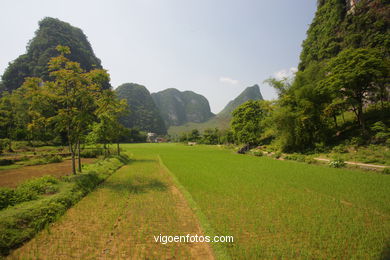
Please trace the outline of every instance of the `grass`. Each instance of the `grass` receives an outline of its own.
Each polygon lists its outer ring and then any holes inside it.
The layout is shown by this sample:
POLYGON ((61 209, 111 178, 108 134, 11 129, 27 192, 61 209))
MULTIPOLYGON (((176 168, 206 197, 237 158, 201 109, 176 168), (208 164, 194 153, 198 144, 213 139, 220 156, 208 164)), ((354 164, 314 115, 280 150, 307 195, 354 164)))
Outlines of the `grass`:
POLYGON ((350 146, 338 146, 331 151, 333 152, 326 154, 319 154, 319 156, 329 158, 339 158, 345 161, 354 161, 364 163, 372 164, 385 165, 390 166, 390 147, 383 145, 371 145, 367 146, 356 146, 358 147, 350 146))
POLYGON ((390 229, 390 177, 386 175, 341 169, 333 169, 326 166, 309 165, 288 161, 279 161, 264 157, 257 157, 234 154, 230 151, 211 147, 199 146, 193 147, 171 144, 159 145, 133 145, 128 147, 135 153, 144 152, 160 154, 162 161, 176 177, 179 183, 186 189, 205 216, 215 232, 220 235, 234 235, 235 241, 234 245, 227 244, 225 249, 231 257, 236 259, 271 258, 299 258, 352 259, 356 258, 371 259, 378 259, 388 248, 390 229))
POLYGON ((1 203, 4 209, 0 210, 0 255, 7 255, 11 249, 16 248, 31 238, 50 223, 58 219, 64 212, 92 190, 118 168, 124 164, 127 159, 124 157, 115 157, 100 161, 93 165, 88 165, 83 174, 64 177, 59 181, 53 177, 43 177, 33 180, 29 180, 22 184, 15 189, 2 189, 1 196, 3 200, 9 200, 1 203))
POLYGON ((281 161, 266 157, 239 155, 221 147, 211 146, 187 146, 176 144, 132 144, 123 146, 124 150, 132 154, 133 161, 109 177, 98 189, 91 193, 70 210, 57 222, 21 248, 12 253, 11 258, 45 258, 49 259, 84 258, 170 259, 207 258, 207 249, 198 244, 172 243, 165 245, 153 242, 153 235, 173 235, 198 234, 204 231, 206 235, 234 235, 234 243, 212 244, 216 256, 222 259, 230 258, 235 259, 385 259, 389 257, 390 227, 390 175, 346 169, 337 169, 319 165, 310 165, 292 161, 281 161))
POLYGON ((176 194, 171 177, 160 165, 156 154, 150 154, 147 149, 135 153, 131 162, 116 172, 110 177, 97 189, 86 197, 70 210, 56 223, 21 248, 12 253, 11 258, 22 259, 26 258, 65 259, 71 258, 82 259, 94 259, 98 258, 111 259, 203 259, 208 259, 208 254, 203 245, 183 243, 170 243, 163 245, 154 241, 154 236, 163 235, 183 235, 200 233, 198 222, 183 198, 176 194))

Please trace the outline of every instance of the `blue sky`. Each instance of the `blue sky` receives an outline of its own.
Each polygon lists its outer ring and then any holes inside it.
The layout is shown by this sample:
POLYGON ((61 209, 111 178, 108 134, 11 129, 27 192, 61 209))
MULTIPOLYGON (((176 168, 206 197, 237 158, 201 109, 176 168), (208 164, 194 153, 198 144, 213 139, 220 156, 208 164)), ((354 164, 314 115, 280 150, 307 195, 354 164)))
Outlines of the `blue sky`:
POLYGON ((2 13, 0 17, 0 34, 4 36, 0 42, 0 74, 2 74, 8 63, 24 53, 28 41, 34 36, 34 32, 38 27, 38 21, 47 16, 58 18, 82 29, 87 36, 95 52, 111 75, 111 82, 114 87, 127 82, 135 82, 146 86, 151 93, 172 87, 181 90, 190 90, 202 94, 209 100, 212 111, 218 112, 247 86, 258 84, 265 99, 272 99, 276 97, 274 90, 261 82, 272 76, 280 77, 292 73, 298 65, 302 42, 305 38, 307 29, 313 18, 316 7, 316 1, 302 0, 284 0, 276 1, 254 0, 115 0, 108 1, 88 0, 47 1, 15 0, 2 3, 2 13))

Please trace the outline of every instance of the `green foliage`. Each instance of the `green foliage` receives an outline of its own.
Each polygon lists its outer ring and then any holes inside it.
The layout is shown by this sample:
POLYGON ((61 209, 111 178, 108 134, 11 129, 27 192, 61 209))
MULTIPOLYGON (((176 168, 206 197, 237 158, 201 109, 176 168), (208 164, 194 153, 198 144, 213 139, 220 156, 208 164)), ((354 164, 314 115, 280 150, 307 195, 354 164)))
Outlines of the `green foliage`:
POLYGON ((29 180, 21 184, 15 189, 5 188, 0 188, 0 196, 1 200, 0 206, 0 210, 9 206, 13 206, 20 203, 37 199, 38 195, 47 194, 55 194, 58 190, 58 180, 51 176, 45 176, 35 179, 29 180))
POLYGON ((390 168, 384 168, 382 171, 383 174, 389 175, 390 173, 390 168))
POLYGON ((331 160, 329 163, 329 166, 333 168, 341 168, 346 166, 346 163, 341 159, 333 159, 335 160, 331 160))
POLYGON ((129 112, 122 116, 121 115, 120 121, 125 127, 130 128, 135 128, 139 129, 143 131, 151 132, 159 134, 166 134, 166 128, 163 120, 158 109, 153 100, 148 90, 144 86, 133 83, 127 83, 119 86, 115 91, 119 99, 124 99, 127 101, 129 112))
POLYGON ((206 129, 203 133, 201 141, 201 143, 211 145, 219 144, 220 142, 219 137, 220 139, 220 134, 218 129, 217 128, 215 129, 206 129))
POLYGON ((328 72, 324 80, 321 85, 333 94, 330 95, 344 100, 356 114, 360 126, 364 129, 365 127, 365 121, 363 115, 363 107, 366 102, 366 97, 368 94, 376 91, 377 85, 384 81, 390 70, 383 60, 380 52, 374 49, 345 49, 334 58, 330 60, 327 69, 328 72))
POLYGON ((12 165, 14 162, 13 160, 7 159, 0 159, 0 166, 12 165))
POLYGON ((344 18, 345 14, 345 0, 328 0, 326 1, 321 1, 318 6, 317 11, 308 31, 306 40, 303 42, 302 47, 303 47, 300 58, 299 70, 303 71, 312 63, 324 60, 325 59, 333 57, 341 50, 340 42, 342 40, 338 33, 340 24, 344 18))
POLYGON ((194 142, 199 142, 201 137, 199 131, 197 129, 193 129, 188 135, 187 137, 187 141, 194 142))
POLYGON ((375 122, 370 128, 371 131, 375 133, 374 137, 376 142, 381 143, 386 143, 390 138, 390 128, 381 121, 377 121, 379 122, 375 122))
POLYGON ((261 136, 264 131, 262 127, 262 121, 266 116, 269 111, 267 111, 263 102, 264 101, 257 101, 249 100, 243 104, 233 111, 233 117, 231 122, 231 126, 234 137, 237 142, 245 144, 253 145, 260 144, 261 136))
POLYGON ((104 150, 102 149, 83 149, 80 154, 81 157, 86 158, 98 158, 96 157, 100 156, 104 154, 104 150))
MULTIPOLYGON (((67 53, 68 58, 81 64, 81 69, 88 71, 102 68, 100 60, 96 57, 88 40, 84 33, 78 28, 74 27, 67 23, 53 18, 47 17, 39 22, 39 29, 35 32, 35 36, 28 44, 26 54, 21 55, 9 65, 2 76, 3 86, 0 92, 5 90, 11 92, 20 87, 27 77, 39 77, 46 81, 51 79, 48 72, 48 63, 51 58, 57 56, 56 48, 58 45, 69 46, 73 53, 67 53)), ((106 80, 102 87, 106 89, 111 87, 106 80)))

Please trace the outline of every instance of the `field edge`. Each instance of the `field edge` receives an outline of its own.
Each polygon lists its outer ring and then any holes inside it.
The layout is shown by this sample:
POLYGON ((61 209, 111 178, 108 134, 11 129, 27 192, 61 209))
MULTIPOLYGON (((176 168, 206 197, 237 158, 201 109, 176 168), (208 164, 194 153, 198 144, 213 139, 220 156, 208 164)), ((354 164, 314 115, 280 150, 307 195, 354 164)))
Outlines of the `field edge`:
MULTIPOLYGON (((160 165, 169 175, 172 179, 175 185, 182 194, 187 201, 189 206, 194 213, 198 220, 201 228, 204 233, 210 236, 215 236, 217 235, 215 231, 211 225, 208 220, 192 197, 192 196, 178 180, 174 174, 164 163, 160 155, 158 155, 158 160, 160 165)), ((210 243, 214 256, 218 259, 223 259, 230 260, 231 258, 230 256, 224 248, 221 243, 210 243)))

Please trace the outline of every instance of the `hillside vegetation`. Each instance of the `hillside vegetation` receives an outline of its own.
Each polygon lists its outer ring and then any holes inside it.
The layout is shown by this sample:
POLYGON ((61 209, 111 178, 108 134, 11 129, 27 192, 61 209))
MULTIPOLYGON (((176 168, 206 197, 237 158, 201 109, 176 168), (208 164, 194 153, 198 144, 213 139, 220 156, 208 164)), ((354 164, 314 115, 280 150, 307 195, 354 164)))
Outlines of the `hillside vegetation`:
POLYGON ((123 125, 128 128, 135 128, 144 131, 149 132, 153 132, 159 134, 166 134, 166 128, 163 120, 160 114, 159 110, 155 104, 148 90, 143 86, 138 84, 132 83, 125 83, 116 88, 115 91, 119 99, 125 99, 128 105, 129 112, 122 116, 120 120, 123 125))
MULTIPOLYGON (((24 81, 26 77, 38 77, 47 80, 51 79, 48 70, 48 64, 49 60, 57 55, 56 47, 59 45, 69 46, 72 52, 68 57, 71 60, 80 63, 82 69, 89 71, 93 69, 102 69, 101 61, 96 57, 90 44, 86 36, 81 29, 74 27, 68 23, 50 17, 46 17, 39 22, 39 27, 35 34, 34 38, 30 40, 27 46, 27 52, 21 55, 9 64, 2 77, 2 84, 0 87, 0 92, 5 91, 12 91, 20 87, 24 81)), ((103 88, 110 88, 109 80, 103 84, 103 88)))
POLYGON ((189 122, 178 126, 173 126, 169 127, 168 132, 172 137, 180 136, 184 133, 189 132, 194 129, 198 129, 201 133, 208 129, 214 129, 225 130, 229 129, 230 125, 230 121, 232 117, 232 112, 239 106, 249 100, 263 100, 263 98, 258 85, 253 85, 255 86, 248 87, 238 96, 233 100, 232 100, 225 106, 223 110, 216 115, 212 117, 208 120, 204 122, 200 123, 189 122))

